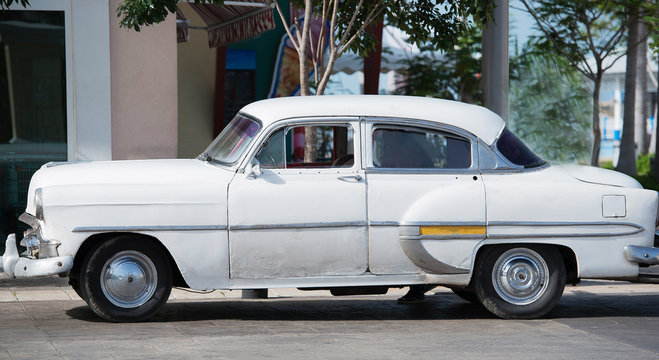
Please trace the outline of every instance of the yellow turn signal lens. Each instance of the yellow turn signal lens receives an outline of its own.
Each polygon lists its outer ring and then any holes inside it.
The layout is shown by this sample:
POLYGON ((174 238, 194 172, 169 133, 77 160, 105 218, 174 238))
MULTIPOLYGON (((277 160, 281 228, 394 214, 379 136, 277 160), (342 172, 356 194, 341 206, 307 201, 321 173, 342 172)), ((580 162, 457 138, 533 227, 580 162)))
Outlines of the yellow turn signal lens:
POLYGON ((486 227, 483 225, 464 226, 457 225, 453 226, 420 226, 420 235, 486 235, 486 227))

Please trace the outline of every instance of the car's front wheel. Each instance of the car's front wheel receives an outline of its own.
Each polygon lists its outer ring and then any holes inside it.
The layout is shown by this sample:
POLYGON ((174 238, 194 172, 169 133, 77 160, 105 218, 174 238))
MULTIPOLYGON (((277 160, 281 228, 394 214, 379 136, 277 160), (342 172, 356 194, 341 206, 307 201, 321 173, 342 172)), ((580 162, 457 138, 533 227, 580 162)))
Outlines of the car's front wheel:
POLYGON ((101 244, 88 255, 82 265, 80 276, 80 289, 83 297, 95 313, 104 319, 117 322, 128 322, 145 320, 157 312, 166 302, 170 294, 172 286, 172 273, 168 258, 160 248, 151 241, 143 238, 127 235, 121 235, 101 244))
POLYGON ((474 275, 476 295, 482 304, 492 313, 502 318, 521 319, 538 318, 549 312, 556 304, 562 295, 565 286, 566 275, 564 262, 556 247, 545 245, 532 245, 501 246, 494 246, 485 248, 479 258, 474 275))

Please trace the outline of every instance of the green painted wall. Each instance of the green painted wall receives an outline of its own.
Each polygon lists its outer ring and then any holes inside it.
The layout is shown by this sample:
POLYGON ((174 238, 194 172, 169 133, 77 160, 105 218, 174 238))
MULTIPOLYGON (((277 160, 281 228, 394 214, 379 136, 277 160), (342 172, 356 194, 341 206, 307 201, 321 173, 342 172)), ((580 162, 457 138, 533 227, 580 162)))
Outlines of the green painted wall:
MULTIPOLYGON (((270 89, 277 52, 282 36, 286 32, 279 15, 277 11, 273 9, 275 22, 275 29, 270 30, 256 37, 243 41, 231 44, 227 46, 227 50, 256 50, 255 92, 256 101, 266 98, 270 89)), ((285 0, 278 1, 288 22, 289 19, 289 1, 285 0)))

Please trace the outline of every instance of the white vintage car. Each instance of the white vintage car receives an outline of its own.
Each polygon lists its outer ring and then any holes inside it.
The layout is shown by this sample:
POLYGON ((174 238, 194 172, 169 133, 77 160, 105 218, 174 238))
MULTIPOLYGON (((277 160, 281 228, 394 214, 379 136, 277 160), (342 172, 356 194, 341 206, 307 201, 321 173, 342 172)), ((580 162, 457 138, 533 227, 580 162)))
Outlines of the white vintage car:
POLYGON ((166 303, 172 286, 196 289, 263 289, 281 287, 330 289, 336 294, 373 293, 415 284, 438 284, 452 288, 458 295, 482 303, 489 311, 503 318, 533 318, 545 315, 559 301, 566 283, 577 283, 581 278, 654 281, 643 269, 659 263, 659 249, 653 247, 657 217, 658 193, 643 189, 633 178, 611 171, 585 166, 551 166, 536 156, 506 128, 502 118, 481 107, 437 99, 395 96, 328 96, 285 98, 261 101, 246 106, 198 159, 61 163, 45 164, 31 179, 27 209, 20 219, 32 227, 21 240, 28 250, 19 257, 14 235, 9 235, 1 265, 9 276, 28 277, 67 273, 72 286, 99 316, 110 321, 140 321, 152 316, 166 303))

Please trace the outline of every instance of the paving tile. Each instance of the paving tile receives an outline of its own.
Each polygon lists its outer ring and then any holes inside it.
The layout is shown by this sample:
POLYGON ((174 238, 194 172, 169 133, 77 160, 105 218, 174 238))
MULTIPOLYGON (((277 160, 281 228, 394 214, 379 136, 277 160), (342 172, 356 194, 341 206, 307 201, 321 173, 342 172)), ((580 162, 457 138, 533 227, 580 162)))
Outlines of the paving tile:
POLYGON ((66 291, 61 290, 57 289, 49 290, 39 290, 25 289, 19 288, 14 290, 19 301, 39 301, 62 300, 72 300, 71 296, 68 295, 66 291))
POLYGON ((11 302, 18 301, 18 300, 13 293, 11 289, 4 288, 0 288, 0 302, 11 302))

